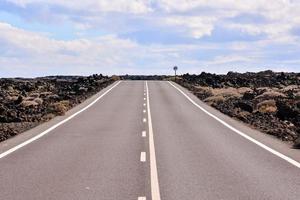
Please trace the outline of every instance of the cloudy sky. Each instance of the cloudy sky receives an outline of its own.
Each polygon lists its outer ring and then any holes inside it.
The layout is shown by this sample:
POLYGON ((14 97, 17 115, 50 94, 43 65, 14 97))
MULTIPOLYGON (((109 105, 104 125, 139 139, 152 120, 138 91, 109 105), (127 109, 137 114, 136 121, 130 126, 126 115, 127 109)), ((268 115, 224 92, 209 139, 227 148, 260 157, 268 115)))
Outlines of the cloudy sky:
POLYGON ((81 74, 86 75, 94 73, 113 74, 172 74, 172 66, 177 65, 180 73, 199 73, 203 71, 218 73, 225 73, 229 71, 237 71, 241 72, 271 69, 277 71, 300 71, 300 0, 154 0, 0 0, 0 77, 24 76, 28 77, 61 74, 81 74))

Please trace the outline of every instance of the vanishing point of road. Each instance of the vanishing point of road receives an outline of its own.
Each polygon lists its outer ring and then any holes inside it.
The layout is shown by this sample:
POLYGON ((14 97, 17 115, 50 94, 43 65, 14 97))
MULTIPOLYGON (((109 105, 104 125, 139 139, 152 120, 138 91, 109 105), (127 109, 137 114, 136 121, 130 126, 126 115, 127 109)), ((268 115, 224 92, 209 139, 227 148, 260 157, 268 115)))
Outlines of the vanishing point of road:
POLYGON ((262 134, 222 114, 206 105, 180 86, 166 81, 120 81, 115 83, 68 112, 65 116, 59 117, 0 144, 0 200, 7 200, 194 200, 216 200, 220 199, 233 200, 257 200, 261 199, 280 200, 300 200, 300 160, 299 151, 294 149, 270 136, 262 134))

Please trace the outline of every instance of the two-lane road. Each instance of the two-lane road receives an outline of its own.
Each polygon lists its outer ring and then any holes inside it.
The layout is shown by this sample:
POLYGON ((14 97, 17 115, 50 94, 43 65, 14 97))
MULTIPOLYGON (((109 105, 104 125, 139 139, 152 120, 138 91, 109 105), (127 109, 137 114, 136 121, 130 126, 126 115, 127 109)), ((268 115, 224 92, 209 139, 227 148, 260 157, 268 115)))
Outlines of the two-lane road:
MULTIPOLYGON (((69 113, 72 117, 38 139, 29 142, 21 148, 15 148, 13 152, 10 147, 3 147, 20 140, 19 144, 28 140, 21 141, 19 136, 0 144, 0 159, 0 200, 11 200, 70 199, 121 200, 129 199, 142 200, 159 200, 246 199, 285 199, 300 199, 300 171, 298 165, 296 150, 282 149, 293 157, 296 165, 256 144, 227 127, 197 107, 183 94, 178 89, 185 91, 178 86, 173 87, 169 82, 157 81, 122 81, 99 93, 98 98, 90 107, 81 112, 69 113)), ((211 108, 205 107, 227 123, 252 136, 255 132, 241 124, 229 119, 211 108)), ((256 139, 271 147, 278 142, 269 136, 260 135, 256 139)), ((48 129, 45 124, 32 131, 33 137, 48 129)), ((188 94, 198 104, 204 105, 194 97, 188 94)))

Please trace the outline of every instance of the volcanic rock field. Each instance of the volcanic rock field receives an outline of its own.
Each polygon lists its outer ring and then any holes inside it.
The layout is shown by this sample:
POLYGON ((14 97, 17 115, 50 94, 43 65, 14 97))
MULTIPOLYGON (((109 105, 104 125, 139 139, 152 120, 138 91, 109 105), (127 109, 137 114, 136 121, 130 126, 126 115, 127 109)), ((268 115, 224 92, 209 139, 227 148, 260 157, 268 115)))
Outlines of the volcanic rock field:
POLYGON ((99 91, 110 84, 114 82, 114 79, 106 76, 96 74, 88 77, 70 76, 55 76, 39 78, 29 79, 18 78, 0 79, 0 141, 3 141, 22 132, 34 127, 43 122, 48 121, 54 117, 59 115, 63 115, 68 110, 99 91))
POLYGON ((256 73, 238 73, 230 72, 225 75, 219 75, 202 72, 200 75, 194 75, 184 74, 178 78, 178 83, 193 92, 197 97, 225 114, 248 124, 253 127, 258 129, 263 132, 277 137, 284 141, 292 142, 295 148, 300 148, 300 142, 300 73, 277 73, 270 71, 264 71, 256 73))
MULTIPOLYGON (((269 71, 254 73, 250 72, 244 73, 240 73, 230 72, 225 75, 217 75, 204 72, 198 75, 185 74, 178 77, 176 82, 189 90, 193 93, 201 100, 212 106, 225 114, 243 122, 263 132, 274 136, 284 141, 291 143, 296 148, 300 148, 300 73, 281 73, 269 71)), ((120 78, 123 80, 169 80, 173 78, 166 76, 130 76, 110 77, 96 74, 88 77, 74 76, 53 76, 30 79, 16 78, 0 79, 0 141, 3 141, 11 137, 36 126, 59 115, 63 115, 68 110, 109 85, 120 78)))

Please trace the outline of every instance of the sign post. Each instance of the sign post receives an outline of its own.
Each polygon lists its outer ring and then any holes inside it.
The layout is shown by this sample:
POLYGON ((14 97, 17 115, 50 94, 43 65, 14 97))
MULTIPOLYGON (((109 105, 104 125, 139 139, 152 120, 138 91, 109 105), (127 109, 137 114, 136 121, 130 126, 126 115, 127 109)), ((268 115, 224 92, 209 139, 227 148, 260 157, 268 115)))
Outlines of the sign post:
POLYGON ((176 72, 178 69, 178 67, 176 66, 174 66, 173 69, 175 73, 175 81, 176 83, 176 79, 177 75, 176 72))

